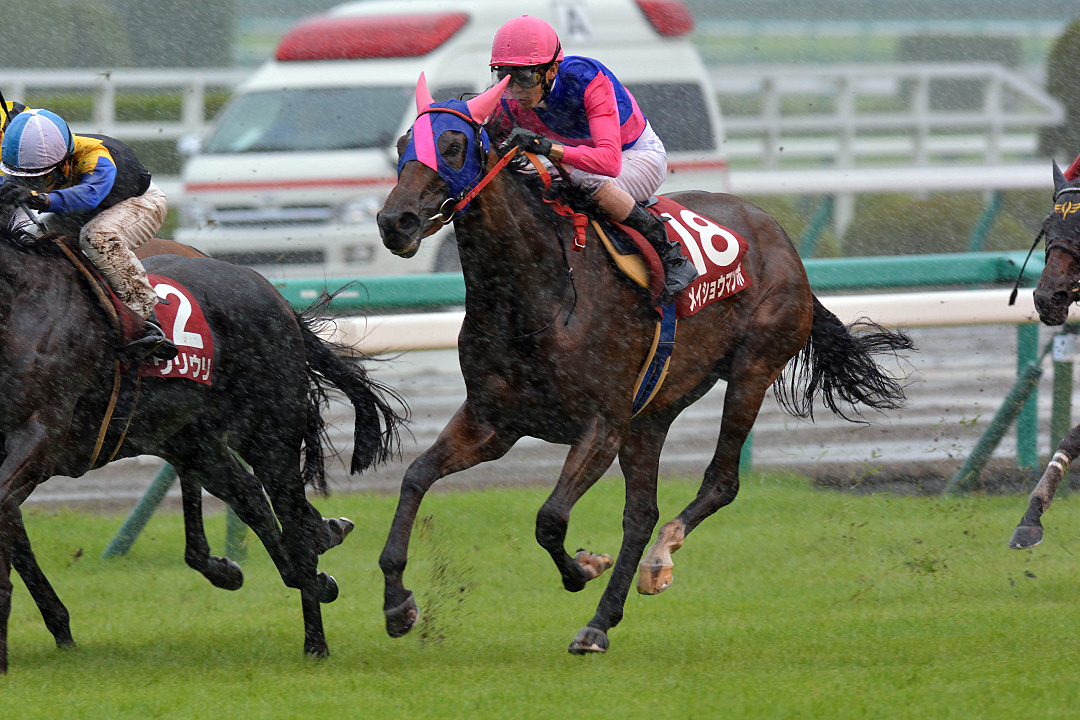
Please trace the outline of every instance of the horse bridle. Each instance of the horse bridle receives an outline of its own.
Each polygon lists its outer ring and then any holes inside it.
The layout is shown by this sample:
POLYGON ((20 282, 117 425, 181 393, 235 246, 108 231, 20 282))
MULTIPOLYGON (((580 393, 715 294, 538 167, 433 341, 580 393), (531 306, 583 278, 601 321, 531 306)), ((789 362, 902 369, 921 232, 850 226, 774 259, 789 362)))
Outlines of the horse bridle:
MULTIPOLYGON (((1034 250, 1047 234, 1048 227, 1053 215, 1049 213, 1044 219, 1042 226, 1033 243, 1026 257, 1009 298, 1009 306, 1014 305, 1027 263, 1034 250)), ((1047 240, 1044 257, 1048 257, 1051 250, 1059 250, 1069 255, 1078 262, 1080 262, 1080 249, 1076 248, 1067 238, 1054 238, 1047 240)), ((1053 199, 1055 203, 1063 194, 1080 192, 1080 187, 1066 187, 1055 192, 1053 199)), ((1074 296, 1080 295, 1080 280, 1070 285, 1070 293, 1074 296)))
POLYGON ((482 125, 464 113, 451 108, 429 107, 419 112, 417 118, 424 114, 435 113, 446 113, 454 115, 465 121, 473 128, 477 150, 479 157, 479 169, 472 181, 456 196, 449 197, 441 204, 438 212, 427 220, 431 221, 438 221, 440 228, 452 222, 457 214, 476 195, 470 193, 487 182, 482 181, 481 177, 487 165, 488 153, 482 140, 482 125))
MULTIPOLYGON (((1053 249, 1061 250, 1075 259, 1080 263, 1080 250, 1072 245, 1067 238, 1055 238, 1053 239, 1048 239, 1046 246, 1046 256, 1053 249)), ((1076 193, 1080 192, 1080 187, 1067 187, 1056 192, 1053 199, 1055 203, 1064 193, 1076 193)), ((1041 234, 1045 234, 1047 225, 1051 216, 1048 216, 1041 234)))

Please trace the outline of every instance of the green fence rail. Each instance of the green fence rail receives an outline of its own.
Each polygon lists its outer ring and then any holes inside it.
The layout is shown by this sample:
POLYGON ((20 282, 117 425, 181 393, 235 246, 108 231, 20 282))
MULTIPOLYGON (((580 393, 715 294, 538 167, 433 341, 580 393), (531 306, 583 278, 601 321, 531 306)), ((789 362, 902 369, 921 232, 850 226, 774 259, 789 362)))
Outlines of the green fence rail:
MULTIPOLYGON (((997 253, 962 253, 874 257, 806 259, 804 263, 811 284, 816 292, 872 289, 891 289, 942 286, 963 286, 1010 283, 1014 281, 1024 260, 1025 252, 1001 252, 997 253)), ((290 304, 297 308, 306 308, 327 292, 335 295, 330 307, 335 312, 416 309, 462 305, 465 301, 465 285, 461 273, 436 273, 403 276, 330 279, 292 279, 273 283, 290 304)), ((1036 254, 1028 264, 1025 276, 1032 284, 1043 268, 1042 254, 1036 254)))

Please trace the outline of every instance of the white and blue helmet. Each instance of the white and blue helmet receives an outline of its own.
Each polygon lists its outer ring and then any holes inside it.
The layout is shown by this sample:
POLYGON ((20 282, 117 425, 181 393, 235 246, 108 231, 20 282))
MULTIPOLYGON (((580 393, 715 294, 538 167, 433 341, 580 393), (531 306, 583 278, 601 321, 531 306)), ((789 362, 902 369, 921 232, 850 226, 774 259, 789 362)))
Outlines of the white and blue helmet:
POLYGON ((66 122, 59 115, 47 110, 29 108, 14 116, 4 132, 2 146, 0 150, 0 171, 6 175, 18 177, 34 177, 47 174, 66 160, 74 148, 72 135, 66 122))

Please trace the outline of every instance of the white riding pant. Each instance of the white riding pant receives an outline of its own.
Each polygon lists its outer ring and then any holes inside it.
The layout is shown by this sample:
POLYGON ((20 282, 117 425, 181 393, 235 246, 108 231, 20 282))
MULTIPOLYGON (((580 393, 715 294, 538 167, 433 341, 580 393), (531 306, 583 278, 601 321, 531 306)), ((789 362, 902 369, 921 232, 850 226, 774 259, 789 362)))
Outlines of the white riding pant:
MULTIPOLYGON (((160 228, 167 214, 167 201, 164 193, 152 182, 144 194, 124 200, 100 212, 84 224, 79 232, 80 248, 102 273, 124 303, 144 319, 148 318, 159 300, 149 283, 145 269, 133 251, 153 237, 160 228)), ((62 231, 64 217, 46 213, 40 216, 39 222, 49 231, 62 231)))
POLYGON ((635 143, 622 151, 622 168, 618 176, 613 178, 576 169, 571 172, 570 177, 571 182, 592 193, 605 183, 609 182, 630 195, 635 201, 644 202, 654 195, 667 176, 667 159, 666 150, 661 140, 648 123, 635 143))

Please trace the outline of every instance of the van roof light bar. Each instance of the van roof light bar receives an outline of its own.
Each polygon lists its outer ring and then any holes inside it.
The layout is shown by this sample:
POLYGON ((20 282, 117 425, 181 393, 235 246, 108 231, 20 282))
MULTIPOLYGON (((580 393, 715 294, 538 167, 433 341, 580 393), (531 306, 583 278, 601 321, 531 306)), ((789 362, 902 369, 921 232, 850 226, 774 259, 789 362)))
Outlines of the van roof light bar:
POLYGON ((690 33, 694 28, 694 19, 688 8, 678 0, 636 0, 637 4, 655 30, 661 35, 667 37, 676 37, 690 33))
POLYGON ((340 16, 318 15, 303 21, 289 30, 278 45, 275 56, 278 61, 314 61, 412 57, 423 56, 435 50, 455 35, 469 20, 469 15, 462 11, 428 14, 411 14, 372 16, 340 16))

